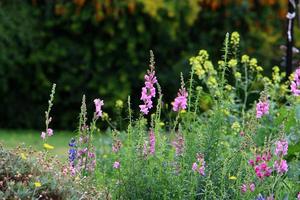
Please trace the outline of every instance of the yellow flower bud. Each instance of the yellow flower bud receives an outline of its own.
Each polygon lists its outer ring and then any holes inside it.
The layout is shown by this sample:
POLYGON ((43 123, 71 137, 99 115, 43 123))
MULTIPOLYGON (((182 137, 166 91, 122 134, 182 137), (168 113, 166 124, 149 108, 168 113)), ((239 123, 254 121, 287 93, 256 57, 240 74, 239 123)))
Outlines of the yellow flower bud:
POLYGON ((241 63, 248 63, 249 61, 249 56, 247 55, 243 55, 241 61, 241 63))
POLYGON ((228 66, 231 68, 235 68, 237 65, 237 60, 236 59, 232 59, 228 62, 228 66))
POLYGON ((123 101, 119 99, 119 100, 116 101, 115 106, 117 108, 122 109, 123 107, 123 101))

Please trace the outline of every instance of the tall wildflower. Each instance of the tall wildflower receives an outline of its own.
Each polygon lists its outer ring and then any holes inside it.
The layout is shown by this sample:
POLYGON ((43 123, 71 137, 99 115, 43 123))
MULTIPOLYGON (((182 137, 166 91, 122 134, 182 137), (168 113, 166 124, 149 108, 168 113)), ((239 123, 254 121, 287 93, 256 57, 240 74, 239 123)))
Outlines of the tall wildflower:
POLYGON ((183 78, 181 75, 181 88, 180 88, 178 93, 177 96, 172 104, 173 106, 173 111, 177 112, 183 110, 185 110, 187 107, 187 100, 188 94, 185 88, 183 78))
MULTIPOLYGON (((49 101, 48 102, 48 108, 46 112, 45 110, 45 123, 46 127, 45 131, 41 132, 41 135, 40 135, 43 140, 46 140, 47 138, 52 136, 53 134, 53 129, 49 128, 49 126, 52 120, 52 117, 50 117, 50 112, 53 105, 54 97, 55 92, 56 84, 53 84, 51 92, 49 101)), ((46 148, 45 145, 47 146, 48 144, 45 143, 44 146, 46 149, 52 149, 50 148, 46 148)), ((51 146, 50 144, 49 146, 51 146)))
POLYGON ((290 84, 291 90, 294 96, 299 96, 300 94, 300 88, 299 90, 300 82, 300 68, 298 68, 295 72, 294 76, 294 80, 292 81, 291 82, 291 86, 290 84))
POLYGON ((140 111, 145 115, 146 115, 150 112, 149 111, 153 106, 152 98, 154 98, 156 94, 156 90, 154 86, 155 83, 157 83, 157 80, 155 74, 155 68, 154 55, 152 51, 150 51, 150 70, 147 70, 147 74, 144 76, 145 84, 143 88, 142 89, 141 98, 140 98, 143 102, 143 104, 139 105, 140 109, 140 111))

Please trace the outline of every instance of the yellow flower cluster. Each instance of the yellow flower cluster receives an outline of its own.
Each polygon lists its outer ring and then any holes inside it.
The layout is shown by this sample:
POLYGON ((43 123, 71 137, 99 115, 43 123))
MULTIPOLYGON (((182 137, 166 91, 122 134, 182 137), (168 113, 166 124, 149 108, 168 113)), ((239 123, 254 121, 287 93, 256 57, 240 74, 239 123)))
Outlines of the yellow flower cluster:
POLYGON ((234 46, 238 46, 240 42, 240 36, 238 32, 234 32, 231 34, 230 43, 234 46))
POLYGON ((236 67, 238 63, 236 59, 231 59, 230 61, 229 59, 228 66, 230 68, 235 68, 236 67))
POLYGON ((213 88, 217 88, 218 84, 215 76, 217 75, 217 71, 214 68, 213 63, 209 60, 209 55, 206 50, 200 50, 197 56, 190 59, 190 63, 192 66, 194 70, 196 75, 198 75, 199 79, 204 80, 208 81, 207 82, 208 87, 213 88))
POLYGON ((239 125, 239 121, 238 123, 237 121, 233 123, 231 127, 235 132, 239 132, 241 128, 240 123, 239 125))

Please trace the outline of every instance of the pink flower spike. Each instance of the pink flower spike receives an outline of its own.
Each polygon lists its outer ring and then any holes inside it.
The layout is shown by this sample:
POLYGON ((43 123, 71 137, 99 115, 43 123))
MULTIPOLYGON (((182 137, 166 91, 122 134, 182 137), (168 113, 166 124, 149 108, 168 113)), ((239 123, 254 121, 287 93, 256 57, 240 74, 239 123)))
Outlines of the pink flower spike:
POLYGON ((120 163, 117 161, 115 161, 113 165, 113 168, 118 169, 120 168, 120 163))
POLYGON ((288 147, 288 142, 285 140, 280 140, 275 143, 276 145, 275 151, 275 155, 276 155, 280 157, 284 155, 287 155, 288 147))
POLYGON ((269 104, 266 100, 265 102, 259 101, 256 106, 256 118, 261 118, 263 115, 268 114, 269 110, 269 104))
POLYGON ((297 196, 297 200, 300 200, 300 191, 297 196))
POLYGON ((47 133, 49 137, 53 135, 53 130, 50 128, 48 128, 47 131, 47 133))
POLYGON ((41 138, 44 140, 46 137, 46 133, 45 132, 41 132, 41 138))
POLYGON ((182 87, 179 91, 177 95, 177 96, 172 104, 173 106, 173 111, 177 112, 183 110, 185 110, 187 107, 187 101, 188 93, 187 93, 185 88, 182 85, 182 87))
POLYGON ((102 108, 101 108, 104 104, 103 100, 101 100, 98 98, 99 99, 95 99, 94 102, 96 110, 96 115, 97 117, 101 117, 102 115, 102 108))
POLYGON ((287 162, 286 160, 276 160, 274 163, 274 168, 276 169, 277 173, 282 174, 287 172, 288 171, 288 167, 287 162))

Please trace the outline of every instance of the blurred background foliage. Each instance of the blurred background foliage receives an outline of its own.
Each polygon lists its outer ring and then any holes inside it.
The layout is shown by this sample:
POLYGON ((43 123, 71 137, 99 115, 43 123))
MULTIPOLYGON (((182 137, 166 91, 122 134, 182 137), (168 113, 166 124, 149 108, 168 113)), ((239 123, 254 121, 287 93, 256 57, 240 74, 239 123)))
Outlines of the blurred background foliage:
MULTIPOLYGON (((100 97, 105 100, 105 111, 111 114, 116 100, 120 99, 126 102, 127 95, 132 95, 133 106, 137 107, 143 82, 143 75, 148 67, 149 51, 152 48, 156 56, 157 72, 158 78, 163 90, 165 101, 170 102, 175 96, 180 83, 180 71, 187 75, 190 69, 188 58, 196 54, 199 49, 207 49, 214 61, 220 59, 223 40, 226 32, 238 31, 241 35, 241 50, 258 59, 260 63, 268 73, 274 64, 280 65, 282 54, 278 47, 285 42, 285 17, 287 9, 287 0, 188 0, 182 1, 162 0, 32 0, 1 0, 0 6, 0 128, 43 128, 43 113, 46 108, 52 82, 57 83, 57 91, 54 108, 53 119, 54 127, 62 129, 75 129, 79 111, 82 94, 86 94, 90 109, 94 109, 92 102, 93 98, 100 97)), ((296 29, 296 40, 300 33, 296 29)))

